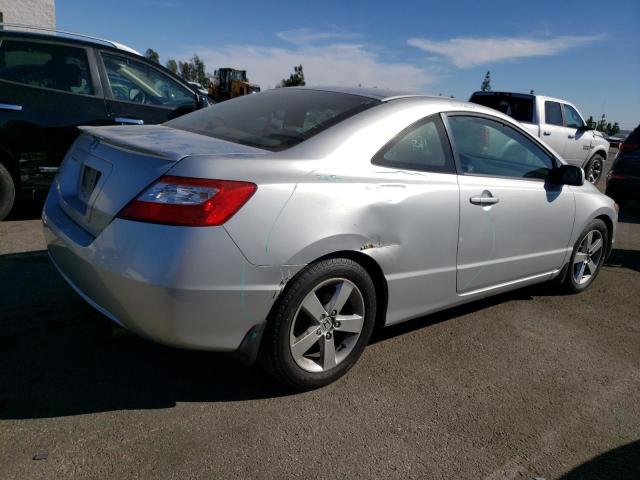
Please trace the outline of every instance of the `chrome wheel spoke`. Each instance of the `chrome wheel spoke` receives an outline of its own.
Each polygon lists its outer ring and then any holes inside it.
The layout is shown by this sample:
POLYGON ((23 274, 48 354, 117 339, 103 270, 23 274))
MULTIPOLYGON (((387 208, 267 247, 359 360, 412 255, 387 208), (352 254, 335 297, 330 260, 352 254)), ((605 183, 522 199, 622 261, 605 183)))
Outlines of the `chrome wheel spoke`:
POLYGON ((591 250, 592 241, 593 235, 593 231, 592 231, 590 232, 589 232, 586 238, 586 248, 587 252, 591 250))
POLYGON ((595 274, 595 273, 597 269, 597 265, 594 261, 590 259, 587 263, 587 264, 590 274, 591 275, 595 274))
POLYGON ((574 259, 574 265, 585 261, 587 257, 587 254, 582 252, 577 252, 574 259))
POLYGON ((308 294, 305 298, 302 303, 302 308, 314 319, 319 322, 328 314, 318 298, 315 290, 308 294))
POLYGON ((335 348, 335 344, 333 335, 328 335, 323 338, 323 342, 321 342, 321 355, 322 367, 325 371, 337 365, 337 361, 335 348))
POLYGON ((337 286, 335 291, 332 297, 327 306, 327 312, 340 312, 346 303, 350 296, 353 290, 353 286, 349 283, 343 281, 337 286))
POLYGON ((291 348, 292 354, 296 357, 301 357, 310 350, 310 348, 318 342, 322 337, 316 333, 318 327, 313 326, 306 331, 292 343, 291 348))
POLYGON ((585 263, 584 261, 580 264, 579 269, 575 277, 578 282, 579 282, 582 280, 584 273, 586 265, 586 261, 585 263))
POLYGON ((589 254, 593 255, 596 252, 602 247, 603 243, 602 238, 598 238, 591 246, 589 250, 589 254))
POLYGON ((339 315, 335 318, 339 326, 335 326, 336 331, 358 334, 362 331, 364 320, 362 316, 354 314, 355 315, 339 315))

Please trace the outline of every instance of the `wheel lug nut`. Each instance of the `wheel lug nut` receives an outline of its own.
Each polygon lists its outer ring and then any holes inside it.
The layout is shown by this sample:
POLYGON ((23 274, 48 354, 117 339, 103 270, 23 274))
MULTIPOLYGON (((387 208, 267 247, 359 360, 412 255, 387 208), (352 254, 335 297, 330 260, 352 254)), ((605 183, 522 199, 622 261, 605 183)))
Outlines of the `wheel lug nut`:
POLYGON ((328 339, 331 339, 332 337, 331 331, 330 333, 329 331, 326 335, 327 340, 328 339))
POLYGON ((316 332, 317 335, 321 335, 322 332, 321 329, 318 329, 316 332))
POLYGON ((335 316, 337 315, 337 311, 336 310, 332 310, 331 315, 332 316, 336 317, 335 316))
POLYGON ((340 321, 335 321, 334 323, 334 327, 337 328, 341 327, 340 326, 340 321))

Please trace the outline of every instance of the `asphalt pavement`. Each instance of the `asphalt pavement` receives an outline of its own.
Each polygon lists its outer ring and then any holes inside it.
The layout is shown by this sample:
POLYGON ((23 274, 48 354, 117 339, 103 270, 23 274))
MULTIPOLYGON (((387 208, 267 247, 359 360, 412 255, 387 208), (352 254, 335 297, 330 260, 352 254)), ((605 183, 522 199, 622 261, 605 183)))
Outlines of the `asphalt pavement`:
POLYGON ((107 478, 189 479, 280 478, 579 479, 640 479, 640 203, 621 212, 616 246, 611 257, 590 290, 578 295, 558 295, 546 285, 523 289, 380 330, 350 373, 333 385, 310 393, 290 394, 260 372, 241 365, 228 355, 174 349, 154 344, 117 329, 80 299, 56 272, 45 253, 36 204, 20 208, 0 227, 0 479, 107 478))

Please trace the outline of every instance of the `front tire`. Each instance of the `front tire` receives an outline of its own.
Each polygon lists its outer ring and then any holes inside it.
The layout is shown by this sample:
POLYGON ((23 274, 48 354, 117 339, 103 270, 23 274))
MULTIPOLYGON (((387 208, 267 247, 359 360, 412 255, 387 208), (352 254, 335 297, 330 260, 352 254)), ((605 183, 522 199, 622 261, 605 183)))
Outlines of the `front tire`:
POLYGON ((266 329, 263 346, 265 365, 272 375, 288 387, 298 390, 310 390, 324 386, 335 381, 347 372, 358 360, 369 340, 374 327, 376 315, 376 297, 374 283, 364 268, 358 263, 346 258, 332 258, 310 265, 292 279, 281 296, 266 329))
POLYGON ((606 226, 602 220, 595 219, 586 227, 578 238, 574 247, 564 282, 565 289, 570 293, 578 293, 588 288, 593 282, 599 273, 604 262, 608 245, 608 231, 606 226))
POLYGON ((15 200, 15 187, 13 179, 9 171, 0 163, 0 221, 4 220, 8 215, 12 208, 15 200))
POLYGON ((585 179, 593 184, 597 184, 598 180, 601 178, 604 167, 604 158, 599 154, 595 154, 589 162, 585 170, 585 179))

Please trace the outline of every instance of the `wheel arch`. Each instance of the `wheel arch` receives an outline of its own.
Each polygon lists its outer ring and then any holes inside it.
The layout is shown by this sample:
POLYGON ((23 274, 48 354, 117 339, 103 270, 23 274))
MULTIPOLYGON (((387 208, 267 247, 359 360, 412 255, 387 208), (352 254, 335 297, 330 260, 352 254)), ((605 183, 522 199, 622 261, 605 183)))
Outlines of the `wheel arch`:
POLYGON ((597 146, 592 154, 588 157, 583 166, 583 168, 585 168, 589 165, 596 155, 600 156, 602 157, 604 162, 606 162, 607 158, 607 150, 602 146, 597 146))
POLYGON ((601 220, 605 223, 607 230, 607 243, 605 255, 605 259, 608 258, 611 252, 613 244, 614 225, 613 220, 609 215, 602 214, 594 218, 601 220))

